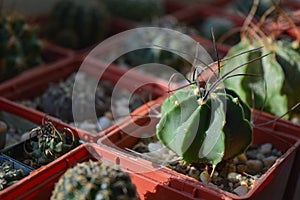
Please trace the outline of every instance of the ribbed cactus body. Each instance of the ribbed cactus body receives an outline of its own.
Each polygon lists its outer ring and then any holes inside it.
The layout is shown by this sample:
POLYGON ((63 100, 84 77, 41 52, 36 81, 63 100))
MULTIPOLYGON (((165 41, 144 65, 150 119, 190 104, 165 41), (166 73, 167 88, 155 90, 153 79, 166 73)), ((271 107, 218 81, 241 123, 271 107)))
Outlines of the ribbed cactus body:
POLYGON ((153 18, 162 16, 164 12, 164 5, 162 0, 124 0, 105 0, 107 6, 112 15, 120 17, 131 20, 140 21, 144 21, 153 19, 153 18))
POLYGON ((19 74, 29 68, 35 65, 42 63, 41 48, 41 43, 36 29, 25 21, 25 19, 19 16, 15 15, 4 15, 0 17, 0 81, 8 79, 19 74))
POLYGON ((56 183, 54 191, 52 193, 51 200, 64 199, 91 199, 100 200, 121 200, 125 199, 130 200, 135 200, 139 199, 136 192, 136 187, 131 182, 131 180, 128 174, 123 172, 119 167, 111 165, 106 164, 100 161, 90 161, 78 164, 74 167, 66 171, 61 177, 57 183, 56 183))
POLYGON ((84 48, 99 42, 106 36, 108 29, 109 23, 109 16, 105 6, 99 2, 90 0, 86 1, 75 0, 62 0, 57 3, 54 7, 51 15, 50 22, 48 27, 47 32, 48 37, 56 43, 65 47, 75 49, 79 49, 84 48))
POLYGON ((162 106, 161 117, 160 121, 158 125, 156 134, 159 140, 166 146, 181 156, 186 163, 198 162, 216 165, 222 160, 231 158, 244 152, 250 144, 252 140, 252 128, 249 122, 251 113, 247 105, 243 103, 237 95, 232 91, 227 90, 223 91, 215 91, 205 99, 200 98, 199 88, 193 84, 189 90, 183 89, 176 92, 169 98, 165 100, 162 106))

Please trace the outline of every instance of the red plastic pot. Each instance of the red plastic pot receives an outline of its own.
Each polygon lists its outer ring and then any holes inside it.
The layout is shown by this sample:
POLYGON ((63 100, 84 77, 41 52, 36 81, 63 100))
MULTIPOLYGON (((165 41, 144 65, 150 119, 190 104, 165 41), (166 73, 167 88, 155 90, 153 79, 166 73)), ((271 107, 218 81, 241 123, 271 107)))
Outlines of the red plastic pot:
MULTIPOLYGON (((287 135, 290 135, 294 136, 300 140, 300 125, 298 124, 293 123, 290 121, 281 119, 279 120, 274 121, 275 117, 267 113, 254 110, 254 114, 260 117, 258 117, 256 122, 254 123, 257 124, 268 123, 264 126, 274 131, 276 131, 281 132, 287 135), (272 122, 274 123, 270 123, 268 122, 272 122)), ((297 151, 297 152, 293 165, 290 175, 288 183, 287 188, 284 195, 284 199, 299 199, 300 195, 300 190, 299 192, 300 184, 300 149, 298 146, 297 151)))
POLYGON ((140 159, 132 159, 109 148, 102 148, 94 144, 84 144, 70 152, 59 158, 54 162, 50 164, 32 172, 29 176, 21 180, 20 184, 14 185, 0 193, 0 199, 49 199, 55 184, 63 173, 69 168, 78 163, 90 160, 101 160, 101 161, 119 165, 125 172, 129 173, 133 183, 136 185, 138 193, 141 199, 176 199, 181 200, 179 199, 187 200, 192 198, 188 195, 185 195, 170 187, 166 184, 170 176, 164 173, 157 172, 155 168, 149 164, 147 165, 139 163, 140 159), (146 172, 144 173, 140 173, 141 170, 146 172))
MULTIPOLYGON (((15 78, 10 80, 4 84, 0 84, 0 95, 12 101, 28 99, 41 95, 49 86, 52 83, 58 82, 64 79, 74 72, 77 72, 84 59, 80 57, 68 59, 42 67, 30 70, 15 78)), ((98 79, 100 77, 95 77, 99 71, 104 72, 100 80, 108 80, 115 84, 119 81, 122 76, 126 73, 127 77, 126 80, 123 79, 120 85, 131 92, 138 92, 147 91, 155 97, 162 96, 167 92, 166 83, 158 79, 141 74, 132 70, 129 72, 111 64, 106 70, 105 64, 99 61, 90 58, 83 63, 87 66, 84 71, 90 76, 98 79)), ((4 102, 0 105, 7 105, 2 108, 25 116, 32 117, 35 122, 45 116, 46 114, 30 108, 27 108, 18 104, 10 102, 2 98, 0 102, 4 102)), ((101 132, 100 134, 94 135, 78 130, 79 135, 83 140, 92 142, 97 140, 100 135, 107 133, 116 126, 111 126, 111 127, 101 132)), ((131 117, 127 116, 124 120, 125 121, 131 117)), ((59 119, 55 120, 59 122, 59 119)))
MULTIPOLYGON (((178 173, 167 168, 163 168, 160 170, 172 175, 168 185, 173 188, 174 188, 183 193, 191 195, 195 199, 271 199, 282 199, 285 191, 293 164, 297 149, 300 144, 300 140, 287 132, 281 131, 276 131, 266 128, 254 128, 254 144, 272 143, 273 146, 283 152, 283 154, 276 162, 257 182, 253 189, 251 189, 245 196, 239 196, 201 183, 194 179, 178 173)), ((139 139, 138 136, 147 133, 151 134, 155 133, 155 126, 159 120, 152 118, 150 122, 148 118, 139 118, 131 123, 122 125, 119 130, 115 129, 109 134, 98 141, 98 145, 104 145, 111 146, 118 149, 120 151, 126 153, 125 148, 130 148, 137 143, 139 139), (135 127, 139 123, 140 128, 135 127)), ((158 107, 159 102, 157 102, 156 107, 158 107)), ((149 110, 147 107, 145 110, 149 110)))

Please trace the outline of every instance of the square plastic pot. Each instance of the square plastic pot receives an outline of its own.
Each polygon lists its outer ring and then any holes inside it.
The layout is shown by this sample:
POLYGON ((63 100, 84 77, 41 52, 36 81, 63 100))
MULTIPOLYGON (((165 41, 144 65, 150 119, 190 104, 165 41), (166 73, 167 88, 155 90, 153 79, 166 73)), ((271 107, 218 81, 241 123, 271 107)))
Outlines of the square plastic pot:
MULTIPOLYGON (((24 165, 29 167, 30 168, 37 169, 44 165, 38 166, 29 166, 29 165, 24 163, 25 160, 30 159, 32 159, 25 153, 24 148, 24 146, 30 144, 31 140, 27 139, 28 140, 23 141, 5 148, 0 151, 0 153, 5 155, 10 158, 24 164, 24 165)), ((78 140, 80 138, 75 138, 73 149, 82 144, 83 143, 78 140)), ((71 135, 68 135, 67 137, 67 141, 70 141, 71 139, 71 135)), ((37 137, 33 137, 32 140, 33 141, 37 141, 37 137)), ((54 161, 51 162, 55 162, 55 159, 54 161)))
MULTIPOLYGON (((33 170, 33 168, 31 168, 22 164, 23 163, 19 163, 19 162, 12 159, 11 158, 4 155, 0 154, 0 163, 1 165, 5 162, 9 164, 12 169, 17 170, 22 170, 24 176, 22 176, 24 177, 18 180, 18 181, 23 179, 25 177, 29 175, 33 170)), ((0 190, 0 196, 1 198, 1 193, 5 190, 7 190, 7 188, 13 187, 16 183, 13 184, 7 187, 2 190, 0 190)))
POLYGON ((126 172, 130 175, 132 182, 136 185, 138 194, 142 200, 145 199, 164 199, 185 200, 192 199, 191 196, 181 193, 165 184, 168 180, 170 176, 164 173, 158 172, 156 168, 150 165, 140 164, 140 158, 133 159, 106 147, 102 148, 95 144, 84 144, 70 152, 59 158, 55 162, 34 171, 27 177, 22 180, 22 184, 17 187, 12 187, 0 193, 1 199, 49 199, 56 183, 64 172, 78 163, 90 160, 98 160, 109 163, 118 165, 126 172))
MULTIPOLYGON (((290 121, 281 119, 279 120, 274 121, 276 117, 264 112, 260 112, 256 110, 254 110, 254 114, 258 117, 255 123, 256 124, 260 124, 264 123, 266 128, 273 130, 271 131, 276 131, 281 132, 286 135, 291 135, 295 137, 299 140, 300 140, 300 125, 298 124, 293 123, 290 121), (273 122, 274 123, 269 123, 269 122, 273 122)), ((288 182, 287 188, 284 195, 284 199, 293 199, 295 200, 300 198, 300 189, 299 191, 300 185, 300 149, 298 146, 296 155, 290 175, 288 182)))
MULTIPOLYGON (((294 136, 283 131, 276 131, 266 128, 254 128, 254 139, 253 143, 256 144, 271 143, 274 147, 283 152, 283 154, 265 174, 258 180, 253 188, 244 196, 239 196, 204 184, 194 179, 164 167, 160 170, 172 175, 168 185, 173 188, 185 194, 189 194, 195 199, 201 199, 205 197, 204 199, 282 199, 287 186, 290 173, 292 169, 295 156, 300 144, 300 140, 294 136)), ((116 129, 106 136, 98 140, 98 144, 114 147, 120 151, 126 153, 130 156, 135 157, 127 152, 125 148, 132 148, 138 141, 141 135, 145 136, 145 134, 154 135, 155 131, 155 126, 159 119, 140 118, 126 125, 121 126, 119 130, 116 129), (140 126, 138 129, 136 125, 140 126)), ((159 102, 155 105, 158 107, 159 102)), ((150 110, 145 108, 145 110, 150 110)))
MULTIPOLYGON (((7 99, 14 101, 21 100, 31 99, 40 95, 48 88, 50 84, 58 82, 65 79, 73 73, 78 71, 83 62, 85 66, 83 70, 88 76, 99 79, 96 75, 100 72, 102 73, 101 80, 108 80, 114 84, 118 83, 118 85, 132 93, 137 93, 146 91, 154 97, 158 97, 163 95, 167 92, 166 83, 159 80, 134 71, 127 71, 111 64, 108 68, 105 64, 98 60, 89 59, 83 60, 85 59, 79 56, 75 58, 71 58, 55 64, 33 69, 29 72, 10 80, 9 84, 0 85, 0 94, 7 99), (126 74, 125 79, 123 76, 126 74)), ((0 102, 2 102, 1 107, 5 110, 9 110, 20 115, 28 118, 35 123, 47 114, 3 99, 1 99, 0 102)), ((79 137, 85 141, 92 142, 96 142, 99 136, 105 134, 116 127, 114 125, 109 128, 96 135, 88 133, 87 132, 78 130, 79 137)), ((120 124, 131 118, 128 116, 119 122, 120 124)), ((56 122, 60 120, 56 118, 56 122)))

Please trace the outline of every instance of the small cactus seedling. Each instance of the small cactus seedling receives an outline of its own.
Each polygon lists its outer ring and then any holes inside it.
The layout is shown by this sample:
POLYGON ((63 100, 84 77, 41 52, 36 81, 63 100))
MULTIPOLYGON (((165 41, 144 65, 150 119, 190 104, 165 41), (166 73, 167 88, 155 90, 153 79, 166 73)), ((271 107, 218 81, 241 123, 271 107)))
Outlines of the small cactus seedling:
POLYGON ((22 169, 14 169, 11 163, 7 162, 3 162, 2 164, 0 161, 0 191, 11 185, 25 176, 25 174, 22 169))
POLYGON ((98 42, 105 37, 108 31, 109 16, 105 6, 99 1, 87 0, 89 1, 74 0, 60 0, 53 9, 47 32, 47 34, 51 40, 58 44, 68 48, 76 49, 80 49, 85 48, 98 42))
POLYGON ((24 143, 24 153, 31 159, 23 161, 26 164, 28 164, 33 167, 38 167, 49 163, 67 152, 76 146, 77 141, 75 140, 73 132, 69 128, 58 129, 49 121, 43 121, 42 126, 35 128, 30 131, 30 137, 29 141, 24 143), (68 132, 71 136, 71 140, 67 134, 68 132), (33 138, 36 134, 37 139, 33 138))
POLYGON ((128 200, 137 200, 139 199, 137 195, 136 188, 134 184, 132 184, 131 180, 128 174, 122 171, 119 167, 106 164, 100 161, 93 161, 89 160, 91 161, 77 164, 74 168, 68 169, 55 185, 55 188, 52 193, 51 200, 62 199, 74 199, 117 200, 127 199, 128 200))
POLYGON ((29 68, 35 65, 42 63, 41 48, 41 43, 38 34, 37 30, 32 26, 27 23, 24 18, 16 15, 1 15, 0 18, 0 81, 4 81, 17 75, 29 68))

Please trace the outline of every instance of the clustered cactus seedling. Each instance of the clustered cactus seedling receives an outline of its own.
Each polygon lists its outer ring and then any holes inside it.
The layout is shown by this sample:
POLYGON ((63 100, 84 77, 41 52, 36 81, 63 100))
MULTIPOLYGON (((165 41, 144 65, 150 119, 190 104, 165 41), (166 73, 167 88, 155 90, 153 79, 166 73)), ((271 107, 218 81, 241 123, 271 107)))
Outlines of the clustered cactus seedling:
POLYGON ((31 67, 38 64, 42 64, 41 48, 41 44, 37 30, 34 27, 27 23, 23 17, 16 15, 2 15, 0 18, 0 81, 3 81, 17 75, 31 67))
POLYGON ((47 164, 52 161, 69 151, 77 145, 74 136, 73 132, 68 128, 58 129, 49 121, 43 121, 42 126, 35 128, 30 131, 30 137, 29 141, 24 143, 24 152, 30 159, 24 161, 25 164, 28 164, 33 167, 38 167, 47 164), (31 138, 37 134, 37 139, 31 138), (71 138, 67 135, 68 132, 71 136, 71 138))
POLYGON ((58 44, 68 48, 76 49, 80 49, 85 48, 99 41, 105 37, 108 31, 109 16, 106 8, 102 5, 100 1, 96 1, 90 0, 86 1, 78 0, 61 0, 55 5, 51 14, 50 22, 48 27, 47 34, 51 40, 58 44))
POLYGON ((122 0, 105 0, 108 9, 112 15, 120 17, 127 19, 138 21, 148 21, 156 17, 159 17, 164 14, 164 4, 162 0, 127 0, 126 1, 122 0))
POLYGON ((14 169, 10 163, 8 162, 2 162, 4 163, 0 163, 0 191, 11 185, 16 181, 24 177, 25 175, 22 169, 14 169))
POLYGON ((51 200, 62 199, 79 199, 112 200, 121 200, 125 199, 130 200, 137 200, 139 199, 137 195, 136 188, 134 184, 132 184, 131 180, 128 174, 123 172, 119 167, 106 164, 100 161, 93 161, 89 160, 91 161, 77 164, 74 168, 68 169, 55 185, 55 188, 52 193, 51 200))

